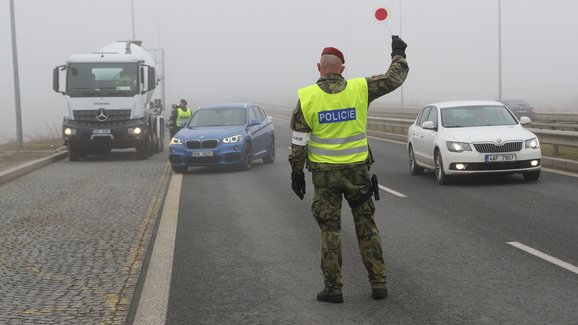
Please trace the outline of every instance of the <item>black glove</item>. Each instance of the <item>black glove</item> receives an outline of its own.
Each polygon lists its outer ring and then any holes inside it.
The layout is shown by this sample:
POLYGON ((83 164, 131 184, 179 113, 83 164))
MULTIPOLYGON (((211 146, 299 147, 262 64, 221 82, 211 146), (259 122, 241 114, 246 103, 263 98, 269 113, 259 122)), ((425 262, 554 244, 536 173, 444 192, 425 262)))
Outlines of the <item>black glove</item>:
POLYGON ((396 55, 400 55, 406 58, 405 49, 407 48, 407 44, 397 35, 392 35, 392 52, 391 54, 392 58, 396 55))
POLYGON ((291 186, 296 195, 297 195, 302 201, 306 192, 305 178, 304 173, 300 172, 302 173, 292 173, 291 176, 291 186))

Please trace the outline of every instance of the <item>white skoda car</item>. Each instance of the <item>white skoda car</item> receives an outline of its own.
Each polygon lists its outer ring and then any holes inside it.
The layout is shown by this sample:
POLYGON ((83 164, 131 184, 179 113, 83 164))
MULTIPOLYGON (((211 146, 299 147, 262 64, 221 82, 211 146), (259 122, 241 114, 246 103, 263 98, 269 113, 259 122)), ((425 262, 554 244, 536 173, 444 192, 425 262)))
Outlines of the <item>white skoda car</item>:
POLYGON ((521 173, 526 180, 534 181, 539 178, 541 170, 541 152, 538 137, 522 126, 530 123, 529 117, 521 117, 519 122, 509 109, 499 102, 491 101, 454 101, 431 104, 424 107, 408 130, 408 142, 409 168, 412 175, 421 174, 425 168, 434 170, 437 182, 445 185, 452 176, 476 173, 521 173))

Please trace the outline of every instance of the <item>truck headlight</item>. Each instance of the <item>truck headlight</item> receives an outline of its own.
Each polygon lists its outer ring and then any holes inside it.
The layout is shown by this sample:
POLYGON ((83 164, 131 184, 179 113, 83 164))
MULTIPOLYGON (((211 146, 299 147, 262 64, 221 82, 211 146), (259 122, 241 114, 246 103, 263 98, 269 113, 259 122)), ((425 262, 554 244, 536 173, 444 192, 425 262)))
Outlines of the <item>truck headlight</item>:
POLYGON ((76 129, 70 128, 65 128, 63 132, 64 132, 64 135, 68 136, 75 135, 76 133, 76 129))
POLYGON ((471 151, 471 148, 469 143, 460 142, 448 141, 446 142, 448 150, 452 152, 456 152, 471 151))
POLYGON ((538 138, 531 138, 533 139, 526 140, 525 143, 525 147, 526 149, 530 148, 531 149, 535 149, 539 148, 539 142, 538 138))
POLYGON ((137 135, 141 134, 142 130, 140 127, 136 127, 134 128, 129 128, 128 130, 129 134, 133 134, 137 135))

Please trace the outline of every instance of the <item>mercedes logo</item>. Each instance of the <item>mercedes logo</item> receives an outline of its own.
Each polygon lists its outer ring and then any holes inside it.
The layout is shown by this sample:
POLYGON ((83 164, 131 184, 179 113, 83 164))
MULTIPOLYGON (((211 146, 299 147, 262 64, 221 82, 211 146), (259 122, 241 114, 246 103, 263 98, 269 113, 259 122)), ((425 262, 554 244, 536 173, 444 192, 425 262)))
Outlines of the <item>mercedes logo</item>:
POLYGON ((96 115, 96 119, 101 122, 105 121, 108 119, 109 115, 107 111, 103 108, 101 108, 97 110, 96 115))

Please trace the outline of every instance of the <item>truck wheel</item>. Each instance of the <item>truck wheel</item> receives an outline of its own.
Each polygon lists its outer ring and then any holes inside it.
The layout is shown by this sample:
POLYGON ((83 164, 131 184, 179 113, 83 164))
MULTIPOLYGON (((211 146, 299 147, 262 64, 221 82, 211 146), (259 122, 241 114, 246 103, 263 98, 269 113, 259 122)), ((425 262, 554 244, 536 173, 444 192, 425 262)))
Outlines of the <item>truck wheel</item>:
POLYGON ((158 139, 155 139, 154 144, 154 153, 157 154, 155 153, 160 153, 161 151, 161 146, 160 139, 156 138, 158 139))
POLYGON ((140 158, 138 159, 147 159, 152 153, 151 146, 150 137, 147 137, 145 141, 140 145, 136 147, 138 157, 140 158))
POLYGON ((69 145, 68 152, 69 161, 78 161, 80 156, 79 149, 75 147, 69 145))

